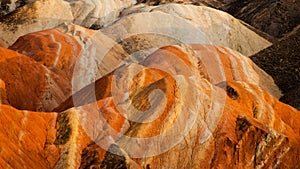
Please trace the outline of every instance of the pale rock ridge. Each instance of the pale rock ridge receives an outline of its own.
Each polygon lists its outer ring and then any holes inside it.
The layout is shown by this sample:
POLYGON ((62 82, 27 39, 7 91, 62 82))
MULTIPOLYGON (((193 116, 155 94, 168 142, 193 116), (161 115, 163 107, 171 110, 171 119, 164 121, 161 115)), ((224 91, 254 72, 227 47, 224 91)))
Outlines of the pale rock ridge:
POLYGON ((9 45, 15 42, 17 38, 23 35, 33 32, 48 29, 57 26, 65 21, 73 21, 73 16, 69 4, 63 0, 40 0, 24 6, 18 9, 9 15, 2 18, 0 24, 0 29, 1 39, 9 45))
POLYGON ((39 0, 21 7, 17 9, 8 15, 4 16, 1 20, 0 27, 0 39, 4 41, 7 45, 11 45, 19 37, 28 33, 39 31, 47 29, 53 28, 65 22, 73 22, 76 24, 84 26, 89 28, 90 27, 100 28, 116 20, 119 15, 120 11, 127 7, 134 5, 137 2, 134 0, 128 0, 124 1, 116 0, 112 1, 102 0, 39 0))
POLYGON ((136 3, 136 0, 109 0, 111 1, 103 0, 67 0, 70 4, 74 18, 74 23, 85 27, 100 28, 112 22, 118 18, 120 13, 123 9, 133 5, 136 3))
POLYGON ((128 8, 122 12, 123 16, 120 21, 115 24, 104 29, 104 31, 107 29, 117 35, 122 38, 124 37, 123 32, 125 33, 123 29, 127 30, 125 35, 130 36, 131 34, 147 33, 149 32, 154 33, 160 33, 177 39, 185 43, 210 44, 228 47, 240 52, 245 55, 249 56, 271 45, 271 43, 261 37, 245 26, 239 21, 230 15, 224 12, 211 8, 203 6, 172 4, 166 4, 153 7, 143 6, 128 8), (137 26, 132 28, 128 25, 129 23, 137 26), (169 15, 164 15, 157 12, 162 12, 169 15), (169 18, 165 20, 161 18, 169 18), (140 19, 144 17, 144 20, 140 19))

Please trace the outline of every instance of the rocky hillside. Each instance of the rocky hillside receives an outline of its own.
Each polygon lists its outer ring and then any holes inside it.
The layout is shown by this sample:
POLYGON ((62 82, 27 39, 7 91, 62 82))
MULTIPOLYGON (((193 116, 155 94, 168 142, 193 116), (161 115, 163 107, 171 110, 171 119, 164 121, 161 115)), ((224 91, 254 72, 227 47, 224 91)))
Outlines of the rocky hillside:
POLYGON ((276 83, 284 93, 282 100, 283 101, 296 107, 300 108, 299 92, 300 92, 300 50, 298 46, 300 45, 300 25, 295 30, 291 32, 284 38, 280 41, 274 44, 270 47, 250 57, 252 60, 269 74, 273 77, 276 83))
MULTIPOLYGON (((97 168, 109 169, 120 168, 146 169, 177 168, 298 168, 300 164, 300 111, 295 108, 299 106, 299 78, 298 65, 299 27, 285 35, 291 28, 282 29, 282 40, 276 40, 279 36, 256 29, 225 12, 217 9, 235 10, 234 16, 242 16, 263 18, 259 23, 269 25, 273 18, 267 18, 268 12, 262 15, 263 2, 251 2, 207 0, 199 1, 170 1, 100 0, 42 0, 28 1, 9 0, 1 1, 0 30, 0 168, 74 169, 97 168), (243 12, 241 8, 251 10, 254 3, 259 7, 251 13, 243 12)), ((270 0, 268 9, 282 9, 273 6, 270 0)), ((298 23, 289 17, 290 25, 298 23)))

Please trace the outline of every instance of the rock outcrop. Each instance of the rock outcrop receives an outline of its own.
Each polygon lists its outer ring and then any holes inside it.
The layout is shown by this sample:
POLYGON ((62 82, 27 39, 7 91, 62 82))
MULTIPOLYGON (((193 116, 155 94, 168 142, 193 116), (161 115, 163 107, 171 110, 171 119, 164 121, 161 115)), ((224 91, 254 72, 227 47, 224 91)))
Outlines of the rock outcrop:
MULTIPOLYGON (((191 44, 193 43, 198 44, 211 44, 223 46, 236 50, 247 56, 254 54, 263 49, 271 45, 271 43, 262 38, 242 24, 236 19, 224 12, 211 8, 203 6, 172 4, 167 4, 154 7, 143 6, 130 8, 122 12, 122 18, 113 24, 101 30, 107 35, 118 42, 118 38, 122 40, 130 37, 142 34, 160 34, 180 41, 181 42, 191 44)), ((165 44, 169 46, 174 44, 165 44)))
MULTIPOLYGON (((281 92, 275 84, 272 78, 253 63, 252 63, 250 59, 244 56, 239 53, 224 47, 216 47, 209 45, 194 45, 188 46, 184 45, 181 47, 164 47, 153 53, 144 60, 139 63, 142 65, 164 71, 172 75, 177 75, 178 71, 185 76, 193 76, 193 74, 201 74, 207 77, 210 82, 215 85, 219 84, 225 81, 244 81, 248 83, 252 83, 262 87, 269 92, 275 97, 280 98, 281 96, 281 92), (182 55, 188 58, 180 58, 184 60, 188 59, 188 64, 184 65, 180 59, 175 59, 176 55, 182 55), (202 64, 201 71, 198 69, 201 62, 202 64), (225 65, 232 65, 229 67, 225 65)), ((119 72, 118 67, 116 70, 84 88, 73 96, 67 99, 67 100, 54 110, 60 112, 72 107, 87 104, 103 98, 112 96, 113 95, 110 90, 118 91, 120 90, 113 89, 110 84, 112 80, 118 77, 119 72)), ((120 80, 120 84, 123 81, 131 81, 132 76, 123 74, 121 75, 130 79, 120 80)), ((126 72, 134 74, 131 69, 136 70, 131 67, 126 67, 126 72)), ((136 67, 136 69, 144 69, 141 67, 136 67)), ((121 93, 126 92, 122 88, 121 93)), ((124 67, 120 70, 124 71, 124 67)))
POLYGON ((1 113, 0 125, 1 129, 0 134, 1 153, 0 160, 0 168, 31 168, 35 169, 42 168, 53 168, 59 158, 59 153, 58 149, 54 144, 56 136, 56 131, 55 129, 57 113, 45 113, 39 112, 39 113, 27 111, 20 111, 10 106, 4 105, 0 105, 0 115, 1 113))
POLYGON ((0 104, 8 104, 8 102, 6 90, 5 82, 1 79, 0 80, 0 104))
MULTIPOLYGON (((123 9, 132 5, 137 2, 134 0, 115 0, 111 1, 97 0, 70 0, 66 1, 62 0, 40 0, 28 4, 19 8, 4 16, 0 20, 0 40, 3 40, 8 45, 13 44, 17 39, 17 38, 26 34, 39 31, 48 29, 53 28, 65 22, 72 22, 79 25, 84 26, 88 28, 98 29, 112 22, 118 18, 119 14, 123 9)), ((16 3, 14 0, 12 3, 16 3)))
POLYGON ((10 104, 11 105, 19 109, 31 110, 36 111, 49 111, 58 105, 63 101, 70 95, 71 87, 66 79, 62 78, 49 70, 44 66, 37 62, 25 56, 14 51, 8 49, 0 48, 0 78, 5 82, 6 88, 7 98, 10 104))
MULTIPOLYGON (((30 168, 85 168, 89 167, 108 168, 124 167, 133 168, 197 168, 202 167, 211 168, 222 167, 240 168, 244 167, 289 168, 299 165, 300 144, 300 112, 293 108, 280 102, 268 93, 278 91, 271 78, 252 63, 250 59, 228 48, 209 45, 194 45, 165 46, 153 53, 139 63, 129 63, 120 67, 73 95, 71 102, 67 100, 63 105, 76 106, 70 109, 61 107, 55 110, 60 114, 52 113, 37 113, 17 110, 8 106, 1 105, 0 113, 3 113, 0 120, 3 129, 12 126, 17 127, 16 132, 11 133, 9 129, 0 131, 10 141, 2 141, 5 151, 1 158, 0 165, 5 166, 9 165, 13 168, 25 167, 30 168), (33 147, 25 146, 35 143, 33 147), (7 163, 13 158, 13 162, 7 163)), ((18 55, 18 60, 28 60, 46 69, 42 64, 8 49, 1 49, 9 56, 18 55)))
POLYGON ((73 72, 75 64, 82 51, 82 47, 74 37, 67 34, 63 32, 59 29, 52 29, 28 34, 21 37, 11 46, 9 48, 25 55, 44 65, 53 72, 67 79, 71 79, 73 75, 73 72))
POLYGON ((248 0, 242 1, 234 0, 233 2, 228 4, 221 8, 223 10, 231 14, 235 17, 240 19, 248 23, 256 28, 261 30, 277 38, 282 38, 286 34, 293 30, 296 26, 300 24, 300 18, 299 14, 300 6, 300 2, 295 0, 284 0, 272 1, 248 0))
POLYGON ((260 67, 273 77, 275 82, 278 86, 283 92, 284 96, 283 95, 282 101, 291 105, 297 108, 300 108, 299 91, 300 93, 300 70, 299 65, 300 55, 300 51, 298 46, 300 45, 300 28, 299 26, 283 39, 266 49, 261 51, 250 58, 260 67))
POLYGON ((124 9, 135 4, 137 0, 112 0, 108 1, 102 0, 69 0, 70 5, 72 9, 72 11, 74 18, 74 23, 85 27, 94 29, 98 29, 106 25, 111 23, 116 20, 119 16, 119 13, 124 9))
POLYGON ((2 0, 0 4, 0 17, 1 17, 11 12, 12 12, 18 8, 23 6, 29 3, 31 3, 37 0, 2 0))
POLYGON ((149 56, 141 65, 132 64, 118 69, 75 94, 73 100, 78 101, 76 107, 61 113, 58 128, 59 133, 72 133, 67 136, 59 139, 61 152, 65 152, 56 167, 87 168, 85 167, 114 168, 121 166, 132 168, 161 168, 165 167, 178 168, 197 168, 201 167, 210 168, 223 167, 240 168, 244 167, 289 168, 299 165, 299 159, 296 155, 300 153, 300 135, 299 120, 300 112, 293 108, 280 102, 259 86, 255 81, 247 80, 247 73, 242 74, 242 70, 236 70, 234 64, 243 59, 236 58, 225 48, 199 45, 194 47, 195 53, 186 53, 188 49, 176 47, 165 47, 149 56), (216 53, 223 64, 228 59, 233 67, 231 70, 225 67, 226 80, 220 83, 216 81, 220 76, 211 74, 210 69, 206 67, 205 57, 211 58, 216 53), (194 59, 200 55, 204 56, 199 60, 194 59), (235 75, 240 74, 240 79, 235 75), (67 132, 70 127, 72 132, 67 132), (87 139, 88 135, 91 140, 87 139))
POLYGON ((30 4, 28 4, 16 10, 5 16, 0 19, 0 38, 9 45, 10 45, 16 41, 18 37, 29 33, 47 29, 57 26, 62 23, 68 21, 73 21, 73 16, 71 12, 71 9, 69 4, 63 0, 42 0, 40 1, 36 1, 30 4))
POLYGON ((298 6, 285 10, 293 1, 260 2, 256 1, 186 0, 175 0, 168 4, 171 0, 107 0, 4 0, 0 4, 0 168, 43 168, 47 169, 76 168, 146 168, 273 168, 296 168, 300 166, 300 111, 279 101, 279 98, 297 107, 299 100, 299 79, 298 64, 299 29, 297 28, 280 41, 273 45, 267 40, 273 38, 260 33, 248 25, 223 12, 209 7, 233 11, 251 24, 264 21, 271 11, 289 11, 280 15, 277 20, 271 17, 270 22, 262 24, 258 29, 270 28, 270 34, 279 37, 293 27, 296 18, 294 11, 298 6), (278 31, 277 21, 285 21, 294 23, 279 23, 283 29, 278 31), (268 4, 272 5, 262 10, 268 4), (257 5, 254 11, 253 5, 257 5), (263 11, 268 15, 262 15, 263 11))

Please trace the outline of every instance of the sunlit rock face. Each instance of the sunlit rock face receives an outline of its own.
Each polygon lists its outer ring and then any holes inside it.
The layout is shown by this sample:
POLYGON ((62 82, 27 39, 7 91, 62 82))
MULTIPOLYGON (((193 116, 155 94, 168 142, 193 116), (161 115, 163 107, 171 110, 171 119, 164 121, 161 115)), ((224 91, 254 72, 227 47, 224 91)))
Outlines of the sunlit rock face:
POLYGON ((81 25, 85 27, 96 29, 98 29, 112 22, 118 18, 119 17, 119 13, 124 9, 136 3, 136 0, 112 0, 108 1, 102 0, 68 0, 69 3, 71 7, 74 18, 74 23, 78 25, 81 25))
POLYGON ((59 29, 52 29, 48 30, 37 32, 25 35, 21 37, 11 46, 9 48, 25 55, 29 57, 42 64, 52 71, 67 79, 71 79, 73 72, 74 66, 80 53, 81 53, 82 47, 75 38, 63 32, 59 29))
POLYGON ((1 78, 0 80, 0 104, 8 104, 7 96, 5 83, 1 78))
MULTIPOLYGON (((145 66, 165 71, 175 76, 178 72, 186 76, 193 76, 193 74, 197 74, 205 76, 214 85, 218 85, 226 81, 243 81, 260 86, 269 92, 275 97, 279 98, 281 96, 281 92, 275 84, 272 78, 257 66, 248 58, 228 48, 220 47, 209 45, 183 45, 176 47, 163 47, 149 55, 149 56, 139 63, 145 66), (187 62, 185 65, 181 64, 182 60, 187 62), (177 59, 173 56, 182 55, 177 59), (197 65, 201 63, 203 65, 197 65)), ((113 87, 109 84, 119 72, 117 67, 117 69, 98 80, 94 83, 84 88, 59 106, 55 111, 62 111, 74 106, 74 97, 83 97, 76 102, 77 106, 92 102, 95 98, 98 100, 112 95, 110 89, 113 87), (96 91, 95 97, 93 97, 93 92, 96 91)), ((129 78, 128 80, 121 80, 118 82, 127 81, 133 77, 129 75, 136 71, 128 70, 128 76, 122 72, 122 76, 129 78)), ((130 69, 136 70, 131 67, 130 69)), ((103 68, 99 67, 97 68, 101 69, 103 68)))
MULTIPOLYGON (((132 5, 136 3, 135 0, 129 0, 123 1, 117 0, 113 1, 93 0, 73 0, 69 1, 59 0, 41 0, 26 4, 19 8, 4 16, 0 20, 0 39, 4 41, 7 45, 11 45, 16 41, 18 37, 29 33, 43 30, 53 28, 65 22, 72 22, 76 24, 84 26, 84 27, 98 29, 109 23, 113 22, 118 17, 121 10, 132 5)), ((12 1, 13 5, 19 1, 12 1)))
POLYGON ((6 88, 6 93, 8 101, 11 105, 19 109, 31 110, 36 111, 48 111, 57 105, 59 105, 70 93, 71 87, 65 79, 59 76, 48 69, 44 66, 37 62, 31 59, 26 56, 5 48, 0 48, 0 73, 0 77, 5 84, 6 88))
POLYGON ((236 0, 230 1, 206 0, 200 1, 186 0, 170 1, 100 0, 39 0, 37 1, 5 1, 1 6, 0 32, 0 168, 43 168, 47 169, 100 168, 158 168, 297 168, 300 164, 300 112, 294 108, 279 101, 278 98, 297 98, 297 74, 288 75, 291 69, 297 70, 297 61, 290 62, 292 57, 297 60, 297 53, 286 57, 280 55, 288 55, 297 49, 297 30, 274 45, 254 32, 252 28, 224 12, 212 8, 222 8, 229 4, 234 4, 236 0), (280 72, 276 71, 277 66, 288 71, 280 72), (282 86, 289 86, 289 90, 283 90, 282 86), (271 60, 273 65, 264 63, 271 60), (278 56, 277 60, 269 56, 278 56), (282 64, 286 61, 294 64, 282 64), (5 12, 3 6, 8 7, 5 12))
POLYGON ((3 168, 53 168, 58 160, 60 155, 58 149, 54 144, 56 136, 56 131, 55 127, 57 114, 55 113, 39 113, 28 111, 21 111, 14 108, 10 106, 4 105, 0 105, 0 110, 1 118, 0 122, 1 132, 0 130, 1 150, 0 167, 3 168))
MULTIPOLYGON (((64 126, 64 122, 73 127, 72 134, 59 146, 61 151, 68 151, 61 157, 70 161, 60 160, 56 167, 103 167, 114 168, 120 165, 135 168, 151 167, 156 168, 173 167, 171 168, 228 167, 291 167, 298 164, 298 160, 295 154, 299 154, 300 149, 299 140, 299 111, 287 105, 281 103, 264 89, 274 85, 273 81, 269 81, 270 86, 255 82, 254 71, 253 64, 247 57, 238 55, 226 48, 207 45, 198 45, 188 46, 168 46, 160 49, 149 56, 139 64, 134 63, 121 67, 75 94, 55 111, 62 111, 58 130, 63 132, 59 126, 64 126), (218 58, 220 62, 211 61, 215 66, 208 64, 207 58, 214 60, 218 58), (68 110, 68 104, 77 106, 68 110), (237 65, 242 63, 245 69, 235 69, 242 67, 237 65), (223 69, 224 76, 216 69, 223 69), (215 71, 211 73, 213 67, 215 71)), ((261 72, 257 72, 262 77, 267 75, 261 72)))
POLYGON ((71 9, 68 3, 62 0, 43 0, 41 1, 36 1, 17 9, 10 14, 5 16, 1 18, 0 23, 0 29, 1 39, 8 45, 10 45, 16 41, 18 37, 33 32, 51 28, 56 26, 64 22, 73 20, 73 16, 71 12, 71 9))
POLYGON ((255 53, 271 45, 271 43, 261 37, 246 27, 233 17, 223 12, 208 7, 191 5, 169 4, 153 7, 143 6, 130 8, 124 11, 123 12, 123 17, 112 25, 103 29, 103 31, 114 39, 125 39, 131 36, 138 35, 143 33, 162 34, 165 36, 176 39, 184 43, 211 44, 224 46, 238 51, 247 56, 255 53))
MULTIPOLYGON (((226 168, 230 167, 237 168, 245 166, 252 167, 273 167, 289 168, 299 165, 298 155, 300 151, 299 120, 300 112, 293 108, 280 102, 269 93, 276 95, 280 93, 272 78, 252 63, 250 59, 228 48, 211 45, 183 45, 165 46, 155 51, 138 63, 130 62, 117 68, 79 91, 54 110, 60 114, 52 113, 43 113, 17 110, 9 106, 1 106, 0 113, 4 113, 0 119, 4 128, 13 126, 19 129, 8 135, 9 130, 1 130, 0 134, 4 134, 11 142, 3 142, 5 153, 2 157, 1 166, 6 166, 9 159, 14 157, 14 162, 8 164, 15 168, 21 165, 33 168, 84 168, 88 167, 113 168, 120 166, 131 168, 162 168, 167 167, 178 168, 221 167, 226 168), (30 150, 30 156, 24 156, 30 150), (30 149, 31 144, 35 145, 30 149)), ((0 58, 17 58, 27 65, 36 64, 45 69, 46 67, 30 58, 7 49, 1 49, 12 57, 5 56, 0 58)), ((5 77, 1 77, 7 86, 11 85, 10 81, 5 81, 5 77)))

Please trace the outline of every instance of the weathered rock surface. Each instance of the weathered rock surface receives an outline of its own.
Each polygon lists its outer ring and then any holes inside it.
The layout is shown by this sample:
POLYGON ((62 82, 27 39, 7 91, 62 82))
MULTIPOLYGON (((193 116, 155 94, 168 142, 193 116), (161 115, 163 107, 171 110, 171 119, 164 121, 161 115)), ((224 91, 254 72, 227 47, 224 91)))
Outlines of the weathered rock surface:
MULTIPOLYGON (((300 112, 294 108, 279 101, 281 93, 275 82, 279 85, 284 94, 283 99, 288 99, 291 104, 298 103, 299 87, 297 69, 297 51, 299 28, 284 39, 270 47, 271 43, 258 35, 242 23, 226 13, 208 7, 221 8, 229 4, 238 4, 235 9, 246 2, 246 9, 253 9, 253 5, 258 5, 254 13, 244 12, 256 21, 261 19, 261 5, 271 4, 265 11, 282 11, 280 2, 248 2, 209 0, 198 1, 184 0, 187 5, 171 4, 152 6, 139 5, 130 7, 136 0, 111 1, 97 0, 45 0, 31 1, 5 0, 1 7, 6 6, 0 23, 0 46, 9 48, 0 48, 0 129, 0 168, 70 168, 147 168, 297 168, 300 164, 300 112), (263 65, 266 72, 254 64, 249 57, 262 49, 266 49, 252 57, 257 63, 263 65), (273 62, 271 66, 265 62, 273 62), (277 68, 284 71, 279 73, 277 68), (268 72, 274 77, 274 81, 268 72)), ((154 5, 167 3, 169 0, 157 1, 147 0, 138 2, 154 5)), ((277 26, 271 20, 271 30, 276 32, 277 26)), ((289 24, 281 33, 293 26, 289 24)), ((283 18, 293 15, 284 13, 283 18)), ((182 0, 173 0, 177 3, 182 0)))
POLYGON ((73 92, 75 92, 101 77, 109 73, 119 66, 127 55, 128 56, 127 52, 118 44, 103 33, 72 24, 65 23, 56 28, 28 34, 21 37, 11 46, 9 48, 25 55, 44 65, 53 72, 66 79, 70 85, 72 84, 73 92))
POLYGON ((0 80, 0 104, 8 104, 8 102, 6 90, 5 82, 1 79, 0 80))
MULTIPOLYGON (((62 105, 67 107, 60 107, 60 113, 38 113, 23 111, 19 111, 8 106, 1 106, 0 113, 4 113, 0 119, 2 128, 14 126, 16 133, 9 130, 1 130, 2 138, 12 139, 11 143, 5 140, 1 142, 5 148, 5 152, 1 157, 0 166, 9 165, 13 168, 25 167, 30 168, 88 168, 92 167, 105 168, 125 167, 130 168, 215 168, 219 167, 226 168, 261 167, 270 168, 292 168, 299 165, 300 141, 300 112, 293 108, 278 101, 268 92, 278 92, 271 77, 254 65, 250 59, 228 48, 209 45, 193 45, 164 46, 138 63, 128 63, 118 68, 75 94, 62 105), (13 162, 7 163, 13 157, 13 162), (33 144, 33 147, 27 146, 33 144)), ((19 60, 28 60, 46 69, 42 64, 8 49, 1 49, 9 56, 17 55, 19 60)))
POLYGON ((186 5, 174 4, 168 4, 155 7, 140 6, 140 8, 132 7, 134 8, 123 11, 123 17, 112 25, 101 30, 110 37, 118 42, 118 41, 134 36, 142 34, 146 34, 163 35, 180 41, 181 42, 191 44, 193 43, 198 44, 211 44, 223 46, 236 50, 247 56, 251 55, 271 45, 271 43, 262 38, 242 24, 237 20, 224 12, 203 6, 186 5))
MULTIPOLYGON (((275 84, 272 78, 262 70, 254 64, 252 63, 250 59, 230 49, 222 47, 216 47, 209 45, 194 45, 188 46, 184 45, 181 47, 164 47, 153 53, 144 60, 139 63, 142 65, 164 71, 172 75, 177 75, 178 73, 187 76, 193 76, 193 74, 201 74, 209 79, 212 84, 216 85, 225 81, 243 81, 260 86, 269 92, 274 96, 278 98, 281 97, 281 92, 275 84), (176 59, 177 55, 183 55, 181 59, 176 59), (182 60, 187 60, 187 64, 181 64, 182 60), (202 67, 200 67, 199 63, 203 63, 202 67)), ((112 96, 111 89, 115 92, 119 91, 123 93, 125 89, 115 90, 110 84, 112 80, 119 76, 119 70, 117 69, 88 86, 84 88, 73 96, 67 99, 67 100, 54 110, 60 112, 68 109, 74 106, 80 106, 103 98, 112 96)), ((129 79, 118 80, 121 84, 124 81, 131 81, 130 78, 134 78, 129 74, 132 74, 139 69, 146 71, 141 67, 125 67, 129 75, 123 73, 121 75, 129 79)), ((157 78, 162 77, 157 75, 157 78)))
POLYGON ((291 31, 298 25, 300 24, 300 18, 299 14, 300 6, 300 2, 296 0, 283 0, 273 1, 275 0, 270 1, 250 0, 240 1, 236 0, 224 6, 221 9, 231 14, 235 17, 240 19, 248 23, 256 28, 261 30, 277 38, 282 38, 286 34, 291 31))
POLYGON ((73 21, 73 16, 69 4, 63 0, 40 0, 22 7, 5 16, 0 19, 0 38, 8 45, 10 45, 16 41, 18 37, 29 33, 47 29, 57 26, 62 23, 66 21, 73 21))
POLYGON ((17 9, 18 8, 23 6, 29 3, 31 3, 35 1, 36 0, 2 0, 0 4, 0 17, 1 17, 17 9))
MULTIPOLYGON (((98 29, 112 22, 117 19, 121 10, 132 5, 137 2, 134 0, 128 0, 124 1, 116 0, 112 1, 96 0, 66 0, 68 1, 60 0, 41 0, 30 3, 28 2, 19 2, 26 5, 14 10, 17 6, 18 1, 11 1, 11 5, 13 9, 10 9, 11 13, 4 16, 0 19, 0 39, 4 41, 8 46, 15 42, 17 38, 21 36, 29 33, 43 30, 53 28, 65 22, 72 22, 79 25, 89 28, 98 29)), ((2 5, 7 6, 7 3, 2 5)))
POLYGON ((19 109, 31 110, 36 111, 49 111, 58 105, 67 98, 70 94, 71 87, 67 80, 59 76, 52 72, 44 66, 30 58, 14 51, 8 49, 0 48, 0 77, 5 83, 8 102, 13 106, 19 109))
POLYGON ((108 1, 102 0, 68 0, 72 9, 72 11, 74 18, 74 23, 88 28, 98 29, 110 23, 111 23, 119 17, 119 14, 123 9, 133 5, 136 3, 136 0, 112 0, 108 1))
MULTIPOLYGON (((251 25, 259 30, 263 31, 276 38, 280 38, 284 37, 284 35, 293 30, 296 26, 300 24, 300 18, 298 12, 300 8, 300 3, 295 0, 263 1, 255 0, 257 1, 249 0, 244 1, 234 0, 178 0, 138 0, 139 3, 144 3, 148 5, 157 5, 169 3, 180 3, 187 4, 200 5, 212 7, 229 13, 235 17, 242 20, 251 25)), ((269 38, 275 40, 275 39, 271 37, 269 38)))
POLYGON ((65 152, 62 159, 70 159, 60 161, 56 167, 82 167, 116 168, 121 166, 136 168, 197 168, 201 167, 208 168, 242 168, 246 166, 252 168, 258 167, 275 168, 292 168, 299 165, 300 142, 299 125, 300 112, 293 108, 280 102, 257 84, 247 80, 246 74, 240 76, 242 80, 236 78, 237 72, 241 73, 243 71, 234 69, 230 72, 225 65, 226 81, 214 85, 214 76, 217 80, 218 75, 212 75, 209 69, 205 70, 205 61, 198 61, 194 58, 201 53, 203 57, 214 57, 209 52, 216 49, 222 62, 232 59, 230 64, 234 65, 239 59, 233 59, 231 54, 224 52, 229 49, 201 45, 193 47, 197 51, 194 55, 186 54, 185 48, 171 47, 166 47, 161 51, 155 52, 140 65, 134 64, 122 67, 74 95, 80 101, 84 101, 76 107, 61 113, 62 120, 57 130, 63 133, 67 131, 63 124, 68 124, 72 131, 60 147, 61 152, 65 152), (148 141, 146 140, 158 136, 157 140, 148 141), (86 133, 91 140, 86 140, 86 133), (76 150, 73 145, 78 145, 76 150), (163 52, 169 51, 169 55, 163 52), (159 89, 162 93, 155 91, 159 89))
POLYGON ((275 82, 278 86, 283 92, 284 96, 281 100, 286 103, 298 108, 300 107, 299 93, 300 89, 300 66, 299 68, 300 62, 300 51, 299 47, 300 43, 300 28, 299 26, 283 39, 277 43, 262 51, 252 56, 251 55, 251 59, 260 67, 273 77, 275 82))
POLYGON ((56 136, 56 131, 55 129, 57 113, 45 113, 39 112, 39 113, 27 111, 20 111, 16 109, 6 105, 0 104, 0 115, 1 113, 0 126, 1 127, 0 136, 1 151, 0 160, 0 168, 7 168, 50 168, 54 167, 56 162, 59 158, 59 152, 54 143, 56 136))
POLYGON ((72 78, 73 74, 74 67, 78 57, 80 56, 82 48, 81 46, 75 38, 63 32, 59 29, 52 29, 28 34, 21 37, 11 46, 9 48, 25 55, 31 58, 47 67, 47 68, 65 78, 70 79, 72 78))
POLYGON ((170 3, 181 3, 185 4, 202 5, 217 8, 219 8, 230 2, 231 1, 214 0, 138 0, 138 3, 144 3, 148 5, 156 5, 170 3))

